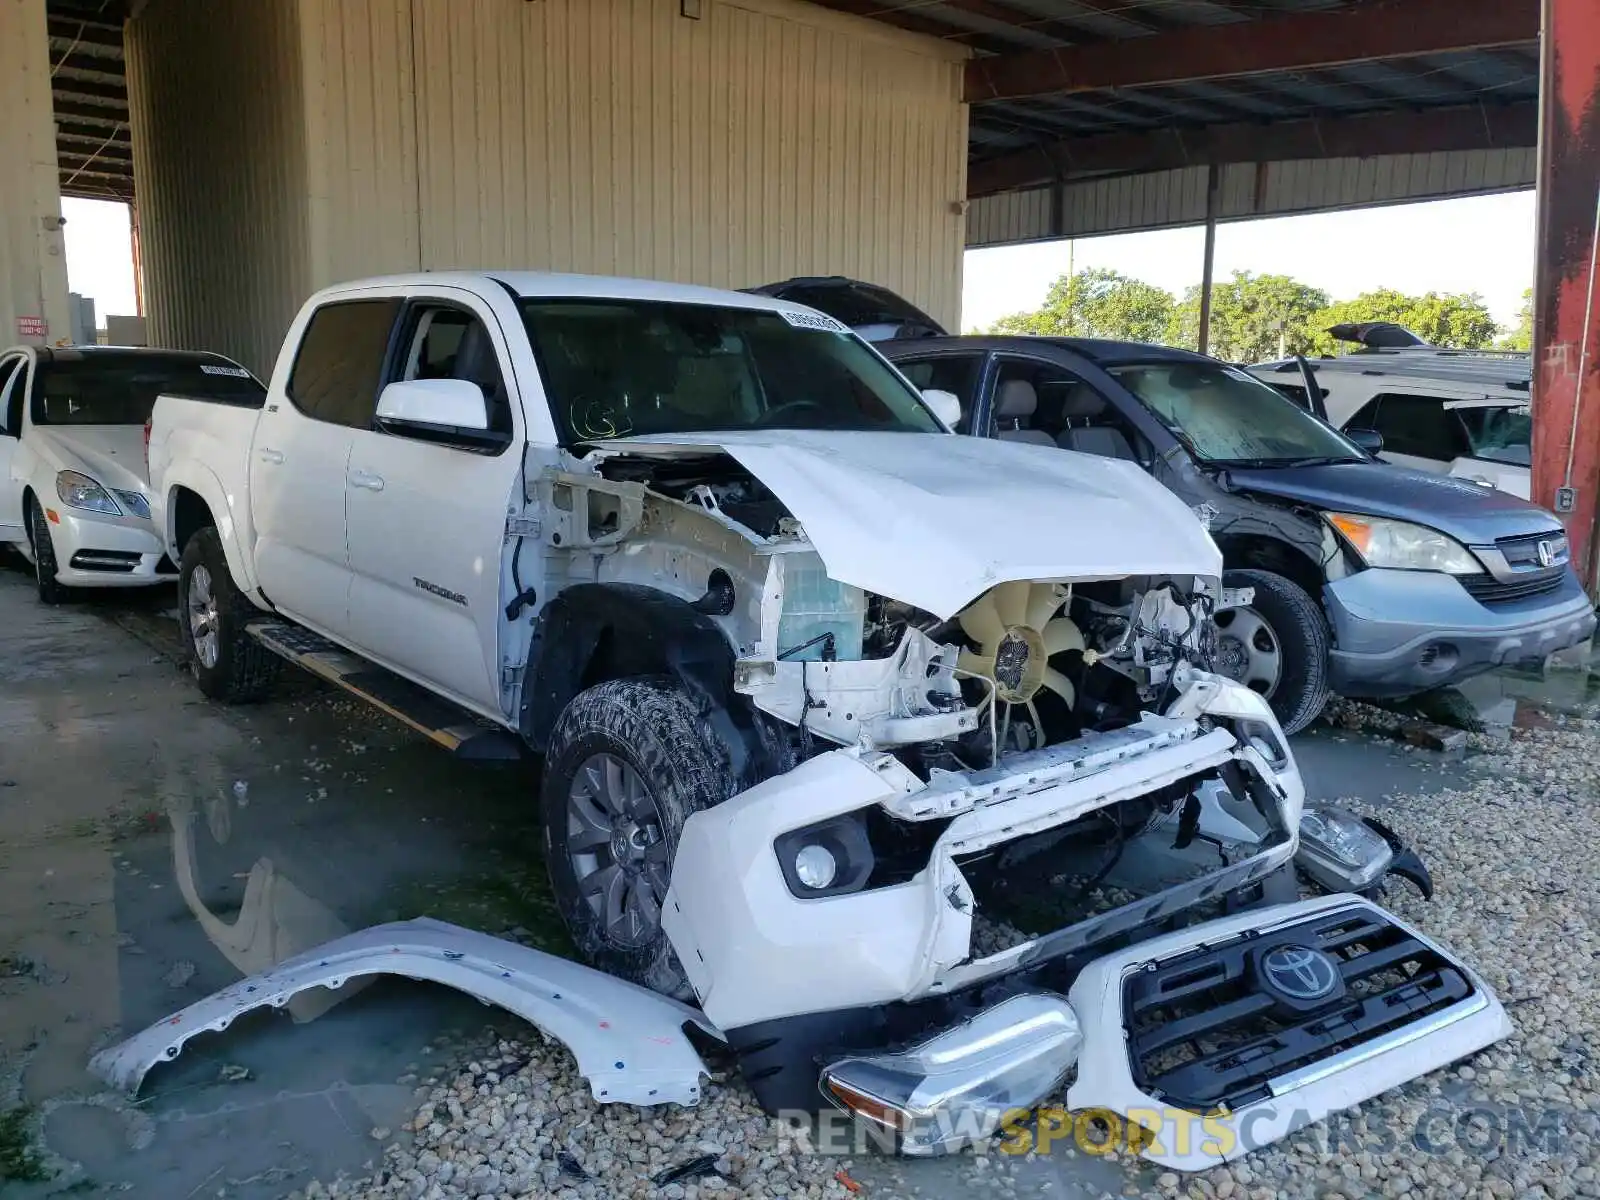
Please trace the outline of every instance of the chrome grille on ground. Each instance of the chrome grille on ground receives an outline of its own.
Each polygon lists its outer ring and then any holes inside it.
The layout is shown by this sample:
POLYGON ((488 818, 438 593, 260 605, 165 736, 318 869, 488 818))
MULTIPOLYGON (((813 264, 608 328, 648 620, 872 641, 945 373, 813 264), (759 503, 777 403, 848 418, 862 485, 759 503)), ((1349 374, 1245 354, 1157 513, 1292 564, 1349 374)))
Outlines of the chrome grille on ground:
POLYGON ((1158 1099, 1195 1112, 1240 1107, 1272 1095, 1271 1082, 1469 999, 1476 990, 1468 976, 1443 956, 1369 908, 1338 911, 1258 937, 1244 936, 1222 946, 1197 951, 1130 975, 1123 984, 1130 1068, 1139 1087, 1158 1099))

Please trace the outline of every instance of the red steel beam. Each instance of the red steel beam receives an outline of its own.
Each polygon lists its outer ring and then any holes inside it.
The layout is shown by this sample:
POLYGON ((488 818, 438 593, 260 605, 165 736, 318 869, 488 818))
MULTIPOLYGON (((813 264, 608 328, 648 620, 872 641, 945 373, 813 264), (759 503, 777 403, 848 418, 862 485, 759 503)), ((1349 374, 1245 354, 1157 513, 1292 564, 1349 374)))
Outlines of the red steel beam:
POLYGON ((1533 41, 1539 34, 1539 0, 1371 0, 1345 9, 1296 13, 1222 25, 1201 26, 1099 44, 974 59, 967 64, 965 94, 968 102, 1124 87, 1157 86, 1271 72, 1307 70, 1373 60, 1464 51, 1533 41))
POLYGON ((1070 138, 974 163, 969 168, 968 195, 974 197, 1043 184, 1077 175, 1152 171, 1200 165, 1532 146, 1537 144, 1538 108, 1532 101, 1493 106, 1448 107, 1414 112, 1379 112, 1349 116, 1264 123, 1252 122, 1185 129, 1171 128, 1070 138))
POLYGON ((1592 595, 1595 591, 1597 499, 1600 494, 1600 319, 1600 291, 1595 288, 1597 201, 1600 196, 1600 7, 1591 0, 1545 0, 1541 85, 1543 101, 1539 168, 1534 350, 1532 500, 1557 510, 1570 535, 1575 565, 1592 595))

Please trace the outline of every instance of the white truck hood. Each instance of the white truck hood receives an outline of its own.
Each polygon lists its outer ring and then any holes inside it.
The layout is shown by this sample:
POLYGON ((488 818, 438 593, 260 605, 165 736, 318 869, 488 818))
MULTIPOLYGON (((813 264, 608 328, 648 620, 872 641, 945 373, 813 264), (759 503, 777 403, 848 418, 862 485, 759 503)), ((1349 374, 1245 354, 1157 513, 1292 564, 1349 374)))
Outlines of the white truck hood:
POLYGON ((649 435, 596 442, 605 456, 678 457, 723 451, 762 481, 799 521, 832 578, 949 618, 997 583, 1013 580, 1070 581, 1155 574, 1220 576, 1221 556, 1210 536, 1183 502, 1132 463, 1041 446, 942 434, 774 430, 649 435))
POLYGON ((133 425, 45 425, 30 427, 28 436, 41 456, 53 462, 57 468, 82 472, 108 488, 147 493, 149 479, 144 454, 142 426, 133 425))

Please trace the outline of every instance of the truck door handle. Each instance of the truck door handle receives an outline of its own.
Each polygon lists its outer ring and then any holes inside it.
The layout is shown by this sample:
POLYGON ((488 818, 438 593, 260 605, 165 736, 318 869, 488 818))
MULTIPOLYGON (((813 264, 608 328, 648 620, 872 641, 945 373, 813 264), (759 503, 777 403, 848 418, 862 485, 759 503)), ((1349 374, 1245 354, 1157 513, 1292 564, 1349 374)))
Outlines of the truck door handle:
POLYGON ((384 487, 384 481, 381 477, 357 470, 349 473, 348 478, 349 483, 353 486, 380 493, 384 487))
POLYGON ((280 464, 284 462, 284 456, 281 451, 274 449, 263 447, 259 449, 258 456, 264 462, 272 464, 280 464))

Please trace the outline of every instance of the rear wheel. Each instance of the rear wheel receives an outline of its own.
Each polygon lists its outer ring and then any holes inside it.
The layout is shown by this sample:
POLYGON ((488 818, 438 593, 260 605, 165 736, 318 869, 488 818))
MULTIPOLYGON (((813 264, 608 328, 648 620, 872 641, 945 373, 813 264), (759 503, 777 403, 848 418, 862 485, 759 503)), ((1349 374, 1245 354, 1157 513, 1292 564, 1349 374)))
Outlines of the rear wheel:
POLYGON ((1271 572, 1247 569, 1224 572, 1225 588, 1253 588, 1253 604, 1216 613, 1218 636, 1217 671, 1257 692, 1268 701, 1286 735, 1301 731, 1322 712, 1328 697, 1327 677, 1328 633, 1321 612, 1310 596, 1292 580, 1271 572))
POLYGON ((42 507, 31 495, 28 500, 28 536, 34 562, 37 590, 41 602, 48 605, 59 605, 69 598, 69 589, 57 580, 58 567, 48 523, 42 507))
POLYGON ((576 947, 588 962, 616 976, 669 995, 686 998, 691 989, 660 922, 679 836, 689 815, 729 798, 736 785, 728 757, 711 742, 698 711, 686 693, 671 679, 650 677, 606 681, 579 694, 558 718, 547 752, 541 794, 548 870, 554 895, 576 947))
POLYGON ((179 613, 180 631, 191 666, 201 691, 210 698, 230 703, 247 703, 266 696, 280 669, 282 660, 250 637, 244 626, 256 610, 233 583, 216 529, 208 526, 195 533, 184 548, 179 575, 179 613))

